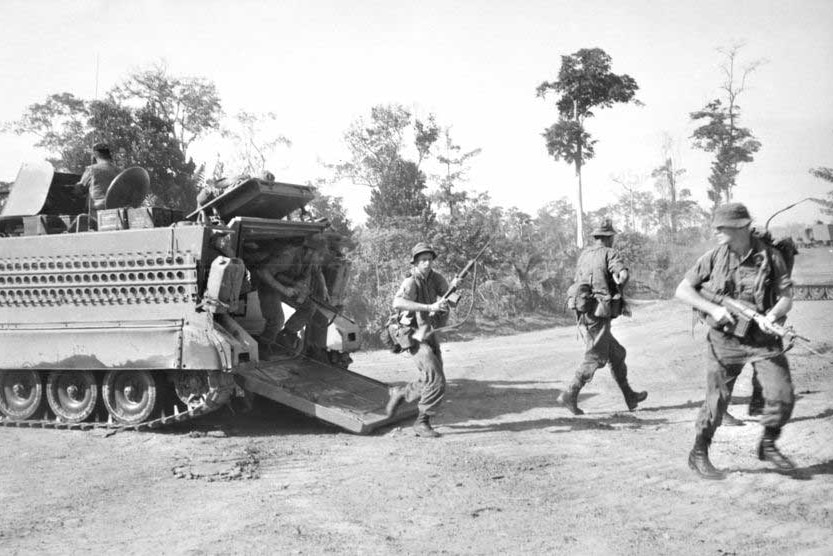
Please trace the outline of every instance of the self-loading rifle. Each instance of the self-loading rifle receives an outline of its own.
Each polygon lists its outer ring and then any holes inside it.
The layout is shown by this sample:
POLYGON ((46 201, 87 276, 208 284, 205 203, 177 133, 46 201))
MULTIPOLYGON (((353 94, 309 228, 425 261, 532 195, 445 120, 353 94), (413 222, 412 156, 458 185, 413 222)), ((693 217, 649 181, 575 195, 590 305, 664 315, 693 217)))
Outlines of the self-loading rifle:
MULTIPOLYGON (((705 288, 701 288, 698 293, 707 300, 726 308, 736 321, 732 324, 727 324, 721 328, 725 332, 740 337, 744 337, 748 331, 750 325, 754 322, 763 333, 781 338, 785 343, 785 351, 794 345, 798 345, 817 355, 823 355, 812 348, 810 339, 797 333, 792 326, 787 326, 768 321, 764 314, 759 313, 752 304, 717 293, 705 288)), ((706 323, 715 328, 715 323, 711 316, 706 315, 706 323)))

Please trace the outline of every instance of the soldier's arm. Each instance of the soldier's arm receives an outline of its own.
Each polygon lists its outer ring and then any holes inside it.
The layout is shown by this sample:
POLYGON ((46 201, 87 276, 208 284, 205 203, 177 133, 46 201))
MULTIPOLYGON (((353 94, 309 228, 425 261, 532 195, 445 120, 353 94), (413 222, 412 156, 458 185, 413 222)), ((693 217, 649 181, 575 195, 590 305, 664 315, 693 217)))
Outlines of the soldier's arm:
POLYGON ((717 324, 721 325, 730 322, 734 322, 734 318, 728 310, 722 306, 711 302, 702 297, 688 278, 684 278, 679 284, 675 292, 675 297, 687 304, 711 316, 717 324))
POLYGON ((766 314, 767 321, 774 323, 787 315, 791 309, 793 304, 792 293, 792 281, 783 258, 777 250, 773 250, 772 256, 773 274, 773 286, 775 290, 777 301, 773 307, 766 314))
POLYGON ((431 312, 443 312, 448 310, 448 302, 445 300, 439 300, 429 304, 420 303, 401 297, 395 297, 393 303, 393 308, 398 311, 431 312))
POLYGON ((736 320, 727 309, 704 298, 697 291, 703 283, 709 281, 713 268, 713 260, 714 251, 709 251, 698 259, 696 263, 686 272, 685 276, 678 286, 675 293, 676 298, 701 311, 711 316, 718 325, 732 323, 736 320))
POLYGON ((416 296, 415 286, 412 281, 406 280, 402 285, 393 300, 393 309, 398 311, 417 312, 440 312, 446 310, 448 306, 447 301, 443 300, 437 301, 431 304, 419 303, 413 300, 416 296))
POLYGON ((624 287, 629 279, 629 273, 619 252, 614 249, 607 249, 607 264, 608 270, 614 281, 620 286, 624 287))
POLYGON ((258 268, 256 273, 261 282, 280 293, 285 297, 294 298, 298 293, 296 289, 290 286, 287 286, 278 281, 267 268, 258 268))

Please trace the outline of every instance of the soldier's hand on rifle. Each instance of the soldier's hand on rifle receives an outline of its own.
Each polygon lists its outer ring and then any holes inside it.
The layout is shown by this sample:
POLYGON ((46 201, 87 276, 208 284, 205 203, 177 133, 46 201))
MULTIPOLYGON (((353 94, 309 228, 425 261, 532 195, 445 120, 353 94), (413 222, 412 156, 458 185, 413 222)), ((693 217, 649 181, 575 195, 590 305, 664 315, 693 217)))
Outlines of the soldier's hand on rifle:
POLYGON ((306 300, 309 295, 309 288, 304 285, 300 285, 295 288, 297 292, 296 299, 298 303, 302 303, 306 300))
POLYGON ((449 307, 448 301, 444 299, 440 299, 434 303, 429 306, 431 313, 438 313, 447 312, 449 307))
POLYGON ((289 286, 284 286, 283 289, 283 295, 291 299, 295 299, 299 296, 299 292, 295 287, 289 286))
POLYGON ((734 323, 735 319, 729 311, 725 307, 717 305, 710 313, 710 315, 719 326, 727 324, 734 323))
POLYGON ((764 315, 764 318, 760 320, 759 325, 764 329, 763 331, 771 334, 778 335, 779 332, 777 323, 776 322, 778 319, 772 310, 764 315))

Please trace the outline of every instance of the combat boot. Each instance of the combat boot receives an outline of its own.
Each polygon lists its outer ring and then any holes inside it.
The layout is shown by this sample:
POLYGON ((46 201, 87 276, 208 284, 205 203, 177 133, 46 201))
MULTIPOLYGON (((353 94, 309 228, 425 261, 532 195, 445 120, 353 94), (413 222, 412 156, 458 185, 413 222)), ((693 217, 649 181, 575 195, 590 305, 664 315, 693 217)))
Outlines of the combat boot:
POLYGON ((389 399, 386 406, 385 413, 388 418, 394 414, 399 405, 404 401, 405 393, 402 388, 392 387, 388 389, 389 399))
POLYGON ((647 391, 634 392, 629 387, 627 393, 624 394, 626 403, 629 411, 633 411, 637 408, 638 404, 642 402, 646 399, 648 395, 647 391))
POLYGON ((581 386, 573 382, 567 390, 563 392, 560 398, 561 403, 571 412, 575 415, 583 415, 584 413, 577 405, 579 390, 580 392, 581 386))
POLYGON ((688 462, 689 467, 694 471, 702 478, 710 480, 720 480, 725 479, 726 475, 724 472, 714 467, 710 461, 708 453, 709 443, 699 436, 698 436, 692 449, 689 455, 688 462))
POLYGON ((271 342, 267 342, 260 338, 257 338, 258 352, 258 357, 262 360, 266 360, 274 354, 271 342))
POLYGON ((727 411, 723 414, 722 424, 725 426, 745 426, 745 423, 741 420, 738 419, 733 416, 727 411))
POLYGON ((442 436, 430 426, 429 415, 420 413, 413 427, 416 435, 420 437, 431 438, 436 438, 442 436))
POLYGON ((771 463, 780 471, 792 471, 796 469, 795 464, 780 452, 774 442, 780 434, 780 429, 766 428, 763 436, 758 446, 758 456, 759 460, 771 463))

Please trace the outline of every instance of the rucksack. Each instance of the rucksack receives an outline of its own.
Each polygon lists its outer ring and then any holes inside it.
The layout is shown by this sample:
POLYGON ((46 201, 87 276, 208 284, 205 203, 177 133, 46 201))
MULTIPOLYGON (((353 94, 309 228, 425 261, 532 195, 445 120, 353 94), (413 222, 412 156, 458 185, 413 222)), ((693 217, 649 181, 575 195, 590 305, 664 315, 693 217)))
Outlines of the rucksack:
POLYGON ((768 230, 762 233, 753 230, 753 236, 756 237, 769 247, 778 251, 784 260, 787 269, 787 273, 791 276, 795 261, 795 257, 799 252, 792 238, 788 237, 782 238, 774 241, 771 234, 768 230))

